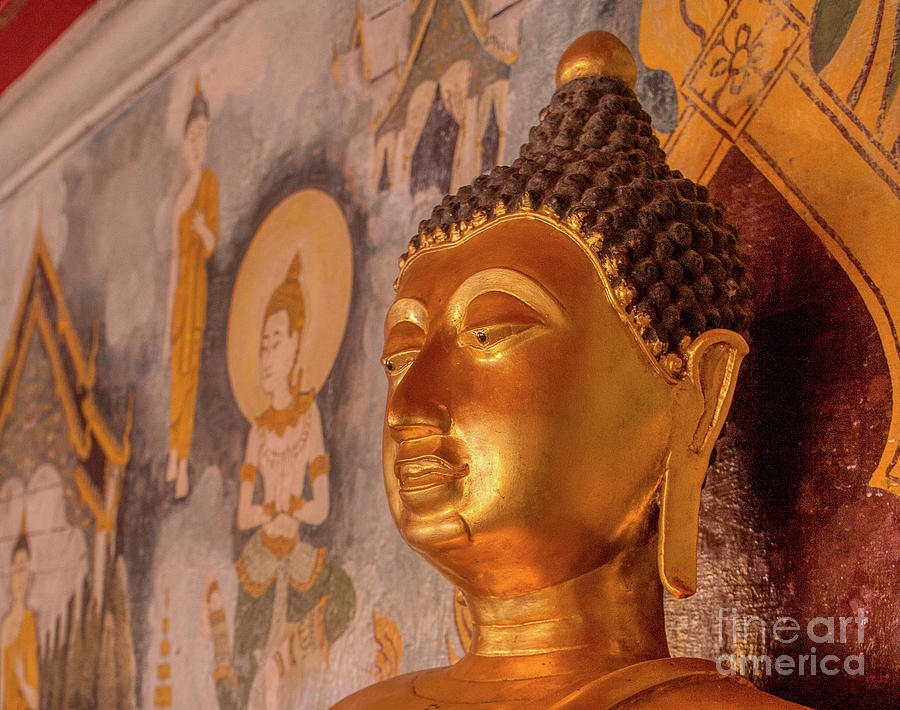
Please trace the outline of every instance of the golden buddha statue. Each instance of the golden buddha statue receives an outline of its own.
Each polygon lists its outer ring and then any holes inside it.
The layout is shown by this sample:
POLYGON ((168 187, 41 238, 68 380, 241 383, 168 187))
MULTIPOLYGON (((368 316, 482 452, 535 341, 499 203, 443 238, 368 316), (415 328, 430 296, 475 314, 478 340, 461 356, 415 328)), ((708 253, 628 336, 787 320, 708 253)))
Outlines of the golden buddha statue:
POLYGON ((563 56, 557 74, 558 89, 513 165, 497 168, 443 201, 420 226, 400 264, 396 298, 386 317, 383 363, 389 380, 383 444, 384 478, 391 513, 404 540, 461 590, 473 621, 473 639, 467 654, 455 665, 403 675, 366 688, 337 704, 336 709, 569 708, 798 708, 759 691, 747 681, 719 674, 711 661, 669 657, 663 613, 663 588, 680 598, 696 591, 696 555, 700 494, 713 448, 728 412, 747 343, 751 289, 733 228, 705 190, 670 169, 633 90, 635 62, 621 41, 599 31, 580 38, 563 56))

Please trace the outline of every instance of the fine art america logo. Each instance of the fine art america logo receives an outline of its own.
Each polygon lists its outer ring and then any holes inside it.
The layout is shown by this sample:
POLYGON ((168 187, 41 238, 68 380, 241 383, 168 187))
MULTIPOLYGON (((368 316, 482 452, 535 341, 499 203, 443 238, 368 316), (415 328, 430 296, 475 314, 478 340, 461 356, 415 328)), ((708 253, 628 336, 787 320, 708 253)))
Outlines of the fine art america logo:
POLYGON ((717 670, 724 675, 740 675, 750 677, 781 675, 813 676, 819 674, 833 676, 843 672, 849 675, 864 675, 864 653, 843 654, 818 652, 817 646, 827 645, 830 651, 838 644, 852 644, 859 649, 863 645, 865 625, 868 621, 865 610, 860 609, 854 617, 813 617, 804 626, 793 617, 778 617, 771 625, 759 616, 738 616, 738 609, 720 609, 717 617, 720 648, 729 640, 733 649, 768 649, 770 643, 777 644, 784 652, 774 656, 767 653, 756 654, 740 650, 719 656, 716 662, 717 670), (791 647, 797 647, 798 653, 791 652, 791 647))

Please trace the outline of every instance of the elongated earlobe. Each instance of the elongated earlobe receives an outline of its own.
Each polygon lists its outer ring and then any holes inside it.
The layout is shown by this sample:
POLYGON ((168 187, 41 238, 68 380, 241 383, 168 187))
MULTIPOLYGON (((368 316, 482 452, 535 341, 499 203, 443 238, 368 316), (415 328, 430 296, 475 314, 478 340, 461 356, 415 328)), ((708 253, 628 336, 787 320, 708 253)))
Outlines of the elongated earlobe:
POLYGON ((658 567, 662 583, 671 594, 680 598, 692 595, 697 589, 696 555, 701 491, 712 451, 724 423, 732 401, 740 365, 749 348, 743 337, 733 331, 717 329, 702 333, 692 344, 687 353, 687 375, 676 387, 672 416, 673 426, 662 484, 660 507, 658 567))

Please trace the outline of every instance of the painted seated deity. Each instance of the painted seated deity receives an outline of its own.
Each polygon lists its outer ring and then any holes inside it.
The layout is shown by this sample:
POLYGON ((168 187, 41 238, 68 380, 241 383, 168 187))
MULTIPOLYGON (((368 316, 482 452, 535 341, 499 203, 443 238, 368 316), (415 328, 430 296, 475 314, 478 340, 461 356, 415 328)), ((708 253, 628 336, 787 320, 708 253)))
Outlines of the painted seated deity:
POLYGON ((636 76, 634 59, 619 40, 599 31, 583 36, 566 51, 557 70, 557 90, 512 166, 497 167, 444 200, 422 224, 401 260, 396 297, 386 316, 383 363, 389 383, 383 442, 384 481, 391 513, 404 540, 461 591, 473 622, 472 646, 455 665, 402 675, 366 688, 334 706, 340 710, 450 708, 798 708, 757 690, 746 680, 720 675, 708 660, 669 657, 663 611, 663 589, 683 598, 697 590, 696 559, 700 495, 712 452, 731 404, 751 316, 751 283, 745 271, 737 231, 705 189, 670 169, 632 87, 636 76))
POLYGON ((21 530, 12 550, 10 565, 10 606, 0 622, 0 707, 4 710, 37 710, 40 704, 38 646, 37 628, 34 613, 27 605, 27 595, 31 577, 31 553, 26 530, 26 519, 23 511, 21 530))
POLYGON ((330 455, 325 451, 320 414, 313 391, 301 392, 300 341, 306 314, 300 279, 300 253, 292 259, 286 278, 272 293, 265 310, 260 348, 260 383, 272 404, 252 422, 240 476, 237 528, 252 532, 235 564, 239 582, 233 659, 230 664, 227 637, 217 582, 212 583, 207 593, 217 666, 216 675, 219 708, 255 707, 276 708, 283 676, 295 666, 308 665, 315 656, 328 663, 330 645, 345 631, 354 613, 355 597, 351 581, 344 570, 329 558, 324 547, 315 548, 301 537, 300 523, 318 527, 326 520, 330 510, 330 455), (254 497, 258 477, 262 483, 262 502, 255 502, 254 497))

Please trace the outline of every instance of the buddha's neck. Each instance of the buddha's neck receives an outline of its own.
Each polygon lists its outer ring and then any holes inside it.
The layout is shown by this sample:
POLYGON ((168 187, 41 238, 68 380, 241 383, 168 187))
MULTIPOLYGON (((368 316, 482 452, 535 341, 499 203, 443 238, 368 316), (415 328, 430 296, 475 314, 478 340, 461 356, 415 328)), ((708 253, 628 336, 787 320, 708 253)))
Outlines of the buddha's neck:
POLYGON ((474 624, 472 645, 468 654, 470 662, 492 659, 533 656, 535 666, 545 667, 550 673, 565 672, 566 659, 577 659, 577 666, 583 667, 588 656, 596 668, 605 667, 609 670, 633 663, 668 656, 662 605, 662 589, 657 573, 655 543, 644 549, 631 551, 627 558, 622 557, 574 579, 520 596, 503 598, 467 596, 467 602, 474 624))

